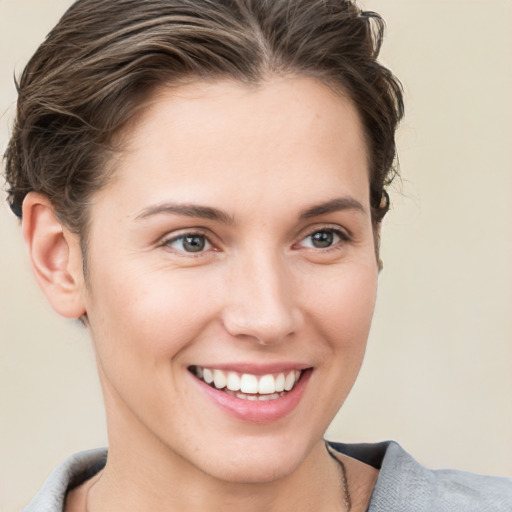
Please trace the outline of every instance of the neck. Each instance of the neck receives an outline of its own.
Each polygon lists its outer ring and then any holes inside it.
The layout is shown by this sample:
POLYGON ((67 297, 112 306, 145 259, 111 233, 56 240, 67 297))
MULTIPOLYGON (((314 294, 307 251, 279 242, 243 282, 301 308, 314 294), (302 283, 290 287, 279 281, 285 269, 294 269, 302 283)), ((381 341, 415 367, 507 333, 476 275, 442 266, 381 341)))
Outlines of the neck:
MULTIPOLYGON (((254 512, 264 510, 269 512, 308 511, 347 511, 346 496, 340 465, 329 455, 322 437, 302 456, 304 448, 281 442, 277 448, 281 459, 261 460, 256 439, 252 442, 244 441, 239 448, 233 445, 234 440, 227 440, 229 450, 224 446, 203 457, 202 450, 190 444, 180 453, 161 441, 120 402, 114 394, 106 393, 106 400, 113 402, 106 407, 109 438, 109 453, 107 463, 101 475, 87 490, 87 512, 107 511, 111 512, 160 511, 195 511, 213 510, 254 512), (231 462, 228 466, 222 460, 217 467, 211 453, 229 455, 231 462), (275 474, 271 473, 267 468, 274 468, 275 474), (117 414, 108 414, 115 409, 117 414)), ((272 453, 267 449, 264 453, 268 456, 272 453)))
POLYGON ((328 454, 321 440, 307 458, 290 474, 278 480, 260 483, 234 483, 217 479, 194 468, 181 459, 168 456, 166 461, 161 445, 157 453, 142 453, 110 446, 107 464, 102 474, 91 486, 88 493, 88 512, 94 512, 102 510, 130 512, 144 510, 149 512, 165 510, 174 511, 186 510, 192 512, 208 510, 239 511, 254 512, 264 510, 271 512, 298 511, 347 511, 345 491, 339 465, 328 454))

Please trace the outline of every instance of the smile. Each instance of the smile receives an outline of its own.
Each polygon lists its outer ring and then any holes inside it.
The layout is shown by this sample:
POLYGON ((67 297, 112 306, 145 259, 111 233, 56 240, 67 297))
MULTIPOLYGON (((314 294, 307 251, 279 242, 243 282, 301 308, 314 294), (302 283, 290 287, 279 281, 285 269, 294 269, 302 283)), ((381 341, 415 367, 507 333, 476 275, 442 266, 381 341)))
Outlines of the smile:
POLYGON ((213 387, 239 399, 253 401, 268 401, 277 399, 283 397, 297 385, 303 372, 300 370, 292 370, 285 372, 258 376, 253 374, 230 371, 227 372, 219 369, 191 366, 189 369, 196 377, 212 387, 213 387))

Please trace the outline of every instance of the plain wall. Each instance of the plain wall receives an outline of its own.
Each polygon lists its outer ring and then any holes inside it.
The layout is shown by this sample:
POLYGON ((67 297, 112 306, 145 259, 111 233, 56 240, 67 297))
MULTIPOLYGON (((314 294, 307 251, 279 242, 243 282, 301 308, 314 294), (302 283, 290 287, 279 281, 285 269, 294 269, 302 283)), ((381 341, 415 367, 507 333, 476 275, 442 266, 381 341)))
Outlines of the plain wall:
MULTIPOLYGON (((382 249, 384 268, 380 281, 379 297, 366 360, 356 386, 329 431, 329 438, 348 441, 398 440, 422 462, 433 467, 451 467, 512 476, 512 108, 512 2, 508 0, 368 0, 361 4, 382 14, 389 25, 382 58, 401 79, 405 87, 407 116, 399 132, 399 147, 402 181, 392 188, 393 209, 384 223, 382 249)), ((0 511, 13 512, 29 501, 50 471, 71 452, 106 444, 102 403, 91 350, 83 328, 53 313, 32 278, 18 223, 9 211, 2 197, 0 214, 0 511)), ((20 73, 25 62, 70 2, 66 0, 0 0, 0 148, 4 151, 15 99, 12 72, 20 73)))

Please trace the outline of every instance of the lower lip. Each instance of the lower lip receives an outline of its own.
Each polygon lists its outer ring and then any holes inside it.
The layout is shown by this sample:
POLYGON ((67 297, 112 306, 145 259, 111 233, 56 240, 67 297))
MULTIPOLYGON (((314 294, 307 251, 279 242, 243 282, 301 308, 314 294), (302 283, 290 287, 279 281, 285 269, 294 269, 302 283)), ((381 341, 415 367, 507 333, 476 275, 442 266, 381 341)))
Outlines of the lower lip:
POLYGON ((281 397, 269 401, 247 400, 238 398, 212 387, 191 374, 193 379, 204 393, 218 406, 230 415, 235 418, 243 421, 255 423, 269 423, 277 421, 283 418, 292 412, 298 405, 303 395, 312 372, 312 369, 304 370, 300 379, 293 389, 281 397))

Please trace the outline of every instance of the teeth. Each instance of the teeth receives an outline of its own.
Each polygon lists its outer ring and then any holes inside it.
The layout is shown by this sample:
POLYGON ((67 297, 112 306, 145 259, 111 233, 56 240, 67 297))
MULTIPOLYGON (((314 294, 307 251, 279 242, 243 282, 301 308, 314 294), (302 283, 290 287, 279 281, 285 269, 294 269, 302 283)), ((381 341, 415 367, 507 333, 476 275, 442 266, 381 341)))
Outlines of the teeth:
POLYGON ((192 372, 200 379, 208 384, 212 384, 218 389, 223 389, 240 398, 248 400, 271 400, 284 395, 284 393, 293 389, 300 377, 302 372, 299 370, 292 370, 287 373, 271 374, 267 374, 259 377, 252 374, 239 374, 235 372, 227 372, 217 369, 209 369, 196 366, 191 368, 192 372))
POLYGON ((280 397, 282 395, 277 393, 276 393, 272 393, 274 394, 262 395, 258 398, 261 401, 268 401, 273 400, 280 397))
POLYGON ((227 381, 226 377, 223 371, 217 369, 213 371, 214 384, 217 389, 222 389, 226 387, 227 381))
POLYGON ((280 392, 284 391, 285 387, 285 377, 283 373, 280 373, 276 379, 275 384, 275 388, 276 392, 280 392))
POLYGON ((269 394, 268 395, 250 394, 246 394, 239 392, 233 392, 229 390, 225 392, 240 399, 252 401, 267 401, 274 400, 283 396, 287 393, 286 392, 269 394))
POLYGON ((203 376, 202 379, 208 384, 210 384, 214 381, 213 374, 210 369, 205 368, 202 371, 203 376))
POLYGON ((290 391, 294 386, 296 381, 295 371, 291 371, 286 377, 285 382, 285 386, 284 386, 286 391, 290 391))
POLYGON ((271 394, 275 393, 276 389, 276 385, 274 377, 271 375, 263 375, 265 376, 261 377, 258 386, 258 393, 261 394, 271 394))
POLYGON ((253 394, 258 393, 258 380, 256 376, 251 374, 242 374, 241 380, 240 389, 242 393, 249 393, 253 394))
POLYGON ((241 382, 239 375, 233 372, 228 373, 227 384, 227 388, 232 391, 238 391, 240 390, 241 382))

